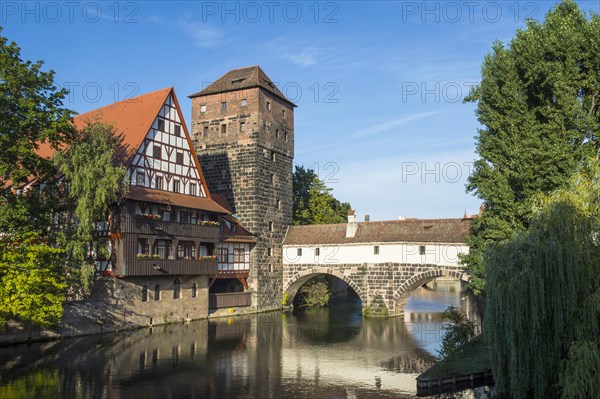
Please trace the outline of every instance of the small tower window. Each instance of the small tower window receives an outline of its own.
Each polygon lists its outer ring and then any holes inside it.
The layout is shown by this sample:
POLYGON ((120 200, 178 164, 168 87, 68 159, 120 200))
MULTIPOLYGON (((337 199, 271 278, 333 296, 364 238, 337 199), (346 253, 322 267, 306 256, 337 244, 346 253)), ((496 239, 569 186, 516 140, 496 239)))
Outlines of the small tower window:
POLYGON ((274 224, 272 221, 268 223, 268 227, 270 232, 273 232, 274 230, 274 224))
POLYGON ((286 116, 286 110, 284 109, 282 109, 282 117, 285 118, 286 116))
POLYGON ((273 255, 272 248, 269 247, 267 250, 267 256, 269 256, 269 257, 273 255))
POLYGON ((268 101, 267 100, 266 105, 267 110, 271 110, 271 103, 272 102, 268 101))
POLYGON ((204 136, 207 136, 209 132, 209 128, 208 126, 204 126, 203 128, 203 132, 204 136))
POLYGON ((221 101, 221 110, 224 111, 227 109, 227 102, 223 101, 222 103, 221 101))
POLYGON ((143 303, 144 302, 148 301, 148 288, 145 284, 142 289, 141 295, 141 299, 143 303))
POLYGON ((221 132, 222 134, 226 134, 227 127, 226 124, 222 124, 221 127, 221 132))
POLYGON ((159 302, 161 293, 160 289, 160 285, 158 284, 156 284, 154 288, 154 300, 159 302))
POLYGON ((276 202, 277 209, 281 209, 281 201, 278 199, 276 202))
POLYGON ((241 101, 241 105, 242 107, 246 107, 247 105, 247 99, 242 99, 241 101))
POLYGON ((275 138, 278 139, 279 139, 279 129, 276 129, 275 134, 275 138))
POLYGON ((274 161, 276 160, 276 156, 274 151, 272 151, 271 154, 271 160, 274 161))
POLYGON ((284 141, 287 142, 288 140, 288 133, 286 132, 284 132, 284 141))
POLYGON ((246 131, 246 123, 244 122, 240 122, 240 133, 245 133, 246 131))
POLYGON ((271 183, 275 184, 273 183, 275 183, 275 175, 273 174, 271 174, 271 183))
POLYGON ((200 110, 200 112, 205 113, 206 111, 206 105, 201 105, 200 110))

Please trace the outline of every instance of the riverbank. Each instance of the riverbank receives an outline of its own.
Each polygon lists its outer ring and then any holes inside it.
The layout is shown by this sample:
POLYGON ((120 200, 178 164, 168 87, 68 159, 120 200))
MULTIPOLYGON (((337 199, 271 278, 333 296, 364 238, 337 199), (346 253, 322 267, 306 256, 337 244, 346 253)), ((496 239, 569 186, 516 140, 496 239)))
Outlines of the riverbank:
POLYGON ((489 356, 489 350, 482 333, 464 346, 462 352, 458 355, 454 357, 442 360, 417 377, 417 384, 418 396, 424 396, 447 392, 451 392, 462 389, 471 388, 487 385, 493 385, 493 378, 489 356))

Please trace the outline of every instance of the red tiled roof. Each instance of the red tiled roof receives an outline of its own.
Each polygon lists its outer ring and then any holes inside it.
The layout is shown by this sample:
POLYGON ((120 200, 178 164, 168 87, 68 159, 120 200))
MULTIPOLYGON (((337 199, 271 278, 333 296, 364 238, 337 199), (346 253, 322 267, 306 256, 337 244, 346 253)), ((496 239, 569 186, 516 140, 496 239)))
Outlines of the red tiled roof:
POLYGON ((240 68, 229 71, 224 75, 204 89, 189 96, 191 98, 218 93, 226 92, 243 89, 247 89, 259 87, 267 91, 288 103, 293 107, 297 106, 289 100, 285 96, 258 65, 240 68))
POLYGON ((428 219, 368 222, 357 222, 358 228, 354 237, 346 238, 346 224, 289 226, 283 245, 324 245, 335 244, 400 242, 465 243, 469 234, 471 219, 464 219, 428 219))
MULTIPOLYGON (((92 123, 97 121, 112 125, 115 129, 116 134, 122 135, 122 144, 128 156, 133 155, 150 129, 153 122, 159 112, 167 97, 174 89, 171 87, 148 93, 139 96, 114 103, 88 112, 74 117, 73 121, 76 128, 80 130, 84 129, 88 123, 92 123)), ((37 153, 41 156, 48 158, 52 157, 54 151, 48 143, 40 143, 37 153)))
POLYGON ((125 198, 155 203, 175 205, 193 209, 198 209, 225 214, 229 213, 228 211, 217 204, 216 202, 209 198, 204 198, 188 195, 153 189, 139 186, 131 186, 129 193, 124 195, 125 198))

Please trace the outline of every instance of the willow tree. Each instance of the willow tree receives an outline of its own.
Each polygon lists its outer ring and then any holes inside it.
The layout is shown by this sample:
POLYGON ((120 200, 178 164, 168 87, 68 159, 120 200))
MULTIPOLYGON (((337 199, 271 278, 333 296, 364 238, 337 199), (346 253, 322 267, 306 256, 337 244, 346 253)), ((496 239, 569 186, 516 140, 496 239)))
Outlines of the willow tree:
POLYGON ((559 190, 545 198, 535 215, 528 230, 517 234, 509 240, 488 249, 484 261, 487 278, 487 301, 485 323, 486 336, 490 346, 492 366, 497 390, 516 398, 585 398, 600 397, 600 380, 597 374, 600 369, 600 188, 600 171, 598 160, 586 165, 572 180, 568 188, 559 190))
POLYGON ((70 223, 64 223, 55 240, 66 250, 70 282, 71 294, 77 297, 83 296, 90 290, 94 269, 94 262, 97 257, 104 257, 109 255, 107 240, 94 238, 94 223, 108 220, 111 208, 123 194, 127 187, 125 183, 126 169, 121 163, 124 152, 121 143, 121 138, 115 134, 112 127, 95 121, 82 130, 80 140, 67 149, 56 154, 54 160, 68 187, 65 209, 70 216, 70 223))
POLYGON ((469 178, 467 190, 483 200, 483 214, 473 222, 470 253, 462 260, 472 271, 471 288, 476 292, 483 292, 485 288, 482 259, 486 243, 508 239, 515 231, 523 231, 528 227, 531 216, 531 200, 537 195, 563 187, 584 159, 595 156, 598 148, 597 136, 600 126, 600 18, 594 14, 588 19, 574 1, 566 0, 550 10, 543 22, 528 21, 526 29, 517 31, 515 38, 507 45, 498 42, 484 59, 481 83, 471 91, 466 101, 477 102, 476 114, 482 126, 476 138, 476 150, 479 156, 474 165, 474 171, 469 178))

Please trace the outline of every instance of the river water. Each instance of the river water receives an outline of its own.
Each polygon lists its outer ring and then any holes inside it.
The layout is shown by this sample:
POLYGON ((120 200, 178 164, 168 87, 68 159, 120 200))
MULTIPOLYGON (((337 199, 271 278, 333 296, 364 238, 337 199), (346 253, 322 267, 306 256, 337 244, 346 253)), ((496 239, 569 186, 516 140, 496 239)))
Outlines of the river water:
MULTIPOLYGON (((0 399, 43 398, 119 398, 127 399, 180 398, 364 398, 369 399, 414 397, 416 392, 415 377, 434 363, 441 337, 440 318, 445 308, 450 305, 459 306, 470 312, 469 297, 452 283, 439 283, 436 290, 422 287, 415 291, 406 307, 406 317, 389 319, 362 319, 360 302, 351 296, 329 307, 288 313, 271 313, 181 324, 45 343, 0 348, 0 399)), ((478 389, 445 397, 484 398, 478 389)))

